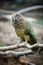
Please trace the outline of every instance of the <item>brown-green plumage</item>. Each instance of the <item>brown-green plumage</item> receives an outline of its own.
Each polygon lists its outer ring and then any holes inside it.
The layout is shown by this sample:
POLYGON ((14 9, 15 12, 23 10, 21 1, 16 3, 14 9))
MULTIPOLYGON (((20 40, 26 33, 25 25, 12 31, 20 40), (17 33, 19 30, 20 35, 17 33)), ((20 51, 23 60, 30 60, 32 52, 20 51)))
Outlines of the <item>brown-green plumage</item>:
POLYGON ((18 36, 24 41, 26 41, 30 43, 31 45, 37 43, 37 41, 33 30, 30 24, 28 23, 30 22, 25 21, 25 20, 21 18, 19 19, 14 23, 13 24, 14 28, 15 26, 15 30, 18 36))

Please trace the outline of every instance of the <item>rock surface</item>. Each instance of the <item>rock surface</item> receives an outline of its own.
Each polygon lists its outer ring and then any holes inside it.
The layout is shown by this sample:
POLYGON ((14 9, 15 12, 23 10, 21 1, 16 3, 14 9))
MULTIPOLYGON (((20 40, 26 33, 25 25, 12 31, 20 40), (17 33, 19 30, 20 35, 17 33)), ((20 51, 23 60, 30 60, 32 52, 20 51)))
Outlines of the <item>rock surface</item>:
POLYGON ((15 30, 12 25, 12 24, 7 23, 9 22, 5 22, 1 21, 0 24, 0 45, 9 45, 16 44, 17 43, 19 39, 16 34, 15 31, 15 30))

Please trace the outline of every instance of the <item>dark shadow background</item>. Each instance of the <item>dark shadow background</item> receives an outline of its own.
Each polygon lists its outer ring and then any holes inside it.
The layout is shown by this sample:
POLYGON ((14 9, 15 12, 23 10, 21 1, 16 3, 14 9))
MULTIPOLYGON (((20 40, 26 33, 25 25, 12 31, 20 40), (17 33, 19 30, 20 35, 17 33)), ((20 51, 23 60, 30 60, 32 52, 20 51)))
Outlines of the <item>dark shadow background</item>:
POLYGON ((12 10, 16 10, 20 9, 31 6, 36 5, 43 5, 43 0, 0 0, 0 8, 5 9, 12 10))

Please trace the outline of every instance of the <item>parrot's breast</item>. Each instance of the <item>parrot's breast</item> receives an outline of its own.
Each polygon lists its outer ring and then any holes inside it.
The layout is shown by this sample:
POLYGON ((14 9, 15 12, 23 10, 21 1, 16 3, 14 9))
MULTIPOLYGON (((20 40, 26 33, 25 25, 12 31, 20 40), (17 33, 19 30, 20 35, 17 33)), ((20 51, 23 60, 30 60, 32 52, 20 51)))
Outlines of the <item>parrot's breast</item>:
POLYGON ((21 23, 15 24, 12 25, 15 27, 16 34, 24 40, 25 40, 25 32, 26 32, 24 24, 20 22, 21 23))

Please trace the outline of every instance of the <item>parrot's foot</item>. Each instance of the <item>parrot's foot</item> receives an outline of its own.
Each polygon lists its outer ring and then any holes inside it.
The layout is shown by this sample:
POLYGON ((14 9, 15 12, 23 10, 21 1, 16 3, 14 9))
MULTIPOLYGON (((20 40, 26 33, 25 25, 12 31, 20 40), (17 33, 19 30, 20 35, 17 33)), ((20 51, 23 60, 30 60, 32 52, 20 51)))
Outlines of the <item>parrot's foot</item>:
POLYGON ((17 47, 19 47, 20 42, 17 42, 17 47))
POLYGON ((24 42, 24 43, 26 47, 27 41, 24 42))
POLYGON ((26 48, 27 47, 28 49, 32 49, 31 48, 30 42, 29 44, 26 40, 24 43, 26 48))
POLYGON ((27 43, 29 46, 30 44, 29 45, 27 41, 24 42, 25 47, 27 47, 27 43))

